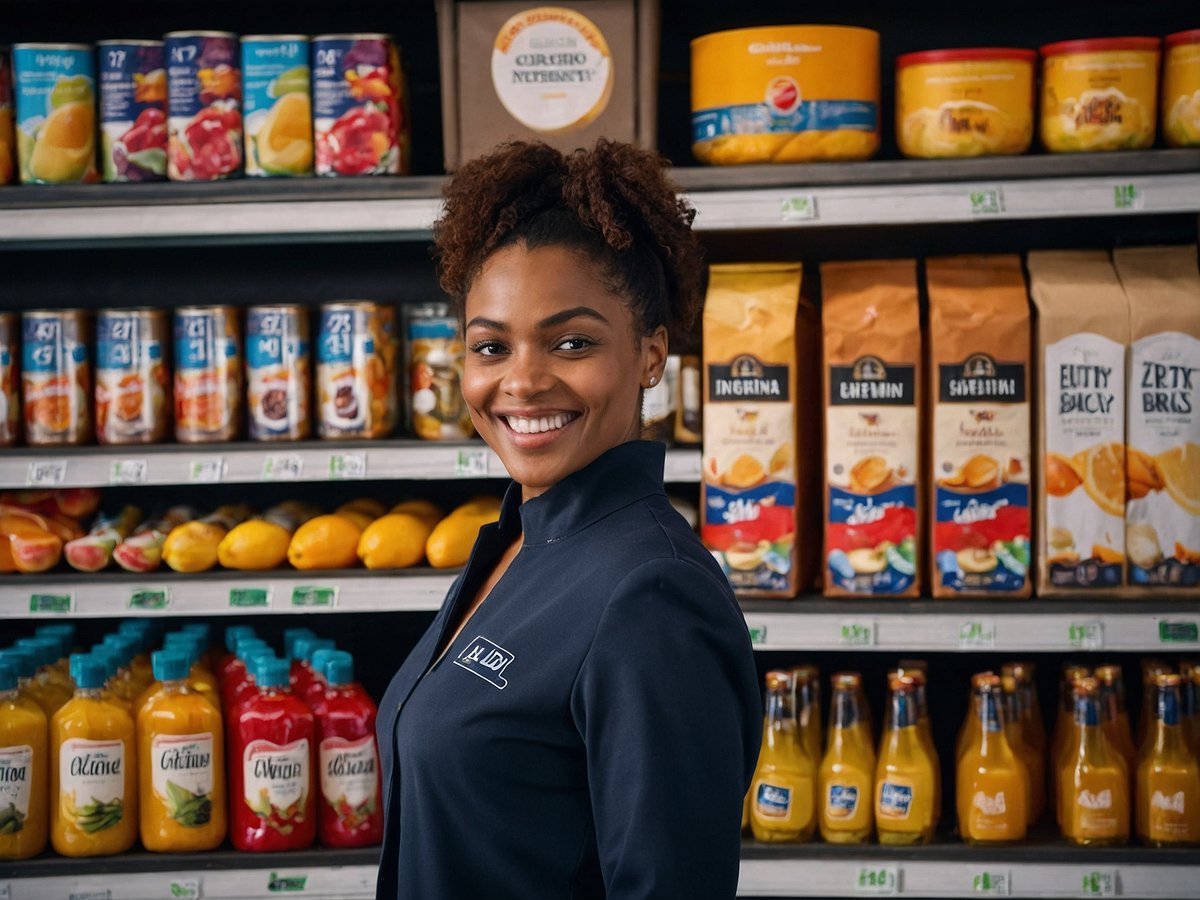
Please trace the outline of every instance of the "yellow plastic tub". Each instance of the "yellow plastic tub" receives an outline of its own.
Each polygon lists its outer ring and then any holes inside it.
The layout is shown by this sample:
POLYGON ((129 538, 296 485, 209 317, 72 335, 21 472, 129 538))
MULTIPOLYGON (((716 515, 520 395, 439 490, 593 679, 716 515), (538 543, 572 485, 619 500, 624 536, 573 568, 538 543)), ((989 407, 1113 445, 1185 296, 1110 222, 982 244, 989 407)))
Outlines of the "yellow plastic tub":
POLYGON ((879 147, 879 34, 869 29, 837 26, 770 26, 723 31, 703 36, 691 41, 693 153, 700 161, 713 164, 774 163, 868 159, 879 147))
POLYGON ((1168 35, 1165 40, 1165 57, 1163 70, 1162 115, 1164 139, 1169 147, 1200 147, 1200 28, 1168 35))
POLYGON ((1041 96, 1041 141, 1046 150, 1053 152, 1103 151, 1144 148, 1153 144, 1156 129, 1158 69, 1161 43, 1157 37, 1124 37, 1060 42, 1042 46, 1043 76, 1041 96))
POLYGON ((1033 134, 1035 51, 1005 48, 970 48, 919 52, 902 55, 896 60, 896 137, 900 152, 909 157, 934 158, 1021 154, 1029 148, 1033 134))

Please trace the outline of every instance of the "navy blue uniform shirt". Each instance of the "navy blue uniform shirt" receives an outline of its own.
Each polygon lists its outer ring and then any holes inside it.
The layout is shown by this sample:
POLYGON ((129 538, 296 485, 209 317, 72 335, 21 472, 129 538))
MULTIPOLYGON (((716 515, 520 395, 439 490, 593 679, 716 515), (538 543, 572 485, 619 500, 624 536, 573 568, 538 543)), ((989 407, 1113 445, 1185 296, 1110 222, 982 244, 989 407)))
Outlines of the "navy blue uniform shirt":
POLYGON ((519 484, 509 486, 499 522, 482 528, 466 569, 452 587, 438 616, 397 673, 382 700, 378 719, 386 826, 377 892, 379 898, 525 900, 545 898, 722 898, 735 896, 739 868, 741 807, 757 758, 762 726, 761 700, 747 628, 725 577, 663 491, 663 445, 635 440, 612 449, 536 498, 522 504, 519 484), (440 660, 434 657, 506 549, 520 534, 524 542, 506 572, 440 660))

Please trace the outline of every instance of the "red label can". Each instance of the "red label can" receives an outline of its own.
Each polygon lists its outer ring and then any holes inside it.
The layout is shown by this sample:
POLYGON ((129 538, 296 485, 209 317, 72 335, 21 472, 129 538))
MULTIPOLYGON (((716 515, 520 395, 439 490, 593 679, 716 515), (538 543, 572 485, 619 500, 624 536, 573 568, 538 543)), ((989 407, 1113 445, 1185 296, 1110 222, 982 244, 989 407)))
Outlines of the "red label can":
POLYGON ((242 167, 243 130, 241 106, 242 94, 239 44, 236 36, 230 32, 172 32, 165 36, 168 89, 168 177, 174 181, 212 181, 236 175, 242 167))

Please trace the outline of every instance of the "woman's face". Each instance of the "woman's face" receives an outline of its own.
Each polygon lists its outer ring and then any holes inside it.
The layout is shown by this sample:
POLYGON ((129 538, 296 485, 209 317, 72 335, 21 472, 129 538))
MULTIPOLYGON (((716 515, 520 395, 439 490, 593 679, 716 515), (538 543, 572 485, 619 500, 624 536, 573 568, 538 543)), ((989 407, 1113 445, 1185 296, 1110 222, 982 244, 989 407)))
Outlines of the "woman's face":
POLYGON ((640 431, 640 390, 661 377, 668 347, 665 328, 648 337, 636 337, 633 315, 625 300, 607 290, 593 265, 577 251, 552 246, 528 250, 520 244, 501 249, 488 258, 466 295, 465 308, 467 354, 462 388, 474 425, 530 499, 586 465, 608 449, 637 437, 640 431))

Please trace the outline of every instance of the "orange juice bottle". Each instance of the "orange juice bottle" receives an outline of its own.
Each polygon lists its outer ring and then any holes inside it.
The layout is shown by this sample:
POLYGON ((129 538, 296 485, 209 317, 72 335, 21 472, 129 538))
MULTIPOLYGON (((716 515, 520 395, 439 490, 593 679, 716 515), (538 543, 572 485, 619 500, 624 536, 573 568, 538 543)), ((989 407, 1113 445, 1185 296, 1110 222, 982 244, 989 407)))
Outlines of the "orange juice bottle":
POLYGON ((19 640, 16 645, 36 646, 40 653, 40 660, 38 676, 46 683, 52 685, 69 699, 75 689, 69 674, 69 669, 64 669, 62 662, 62 655, 66 646, 66 635, 60 631, 19 640))
POLYGON ((876 828, 880 844, 927 844, 932 838, 936 823, 934 806, 937 759, 921 737, 915 694, 915 680, 912 675, 902 674, 890 679, 888 729, 883 738, 876 768, 874 797, 876 828))
POLYGON ((118 633, 136 642, 134 655, 130 663, 130 667, 132 679, 139 687, 136 693, 138 695, 152 684, 153 678, 149 651, 154 642, 155 623, 144 619, 122 621, 118 627, 118 633))
POLYGON ((1035 665, 1031 662, 1021 661, 1006 663, 1002 669, 1002 675, 1011 675, 1016 681, 1017 686, 1016 701, 1016 710, 1022 722, 1025 741, 1042 760, 1044 769, 1045 755, 1048 748, 1048 738, 1036 690, 1035 673, 1035 665))
POLYGON ((1078 742, 1078 736, 1075 724, 1074 701, 1074 684, 1080 679, 1086 677, 1090 674, 1086 667, 1072 664, 1063 664, 1059 691, 1059 705, 1051 742, 1049 761, 1051 776, 1051 795, 1055 804, 1056 822, 1061 827, 1063 823, 1063 811, 1059 802, 1064 793, 1061 788, 1060 777, 1068 756, 1074 752, 1078 742))
POLYGON ((819 825, 822 838, 830 843, 863 843, 868 839, 873 827, 872 797, 875 760, 869 727, 859 703, 861 676, 857 673, 844 672, 833 675, 830 722, 825 752, 818 774, 819 788, 819 825))
POLYGON ((133 669, 133 664, 139 645, 137 639, 130 635, 117 633, 106 635, 101 644, 115 649, 118 663, 118 673, 110 680, 109 689, 117 696, 133 705, 137 698, 147 685, 143 685, 136 679, 133 669))
POLYGON ((1180 723, 1179 698, 1180 676, 1173 674, 1159 674, 1156 679, 1156 698, 1154 720, 1139 754, 1136 779, 1136 822, 1137 832, 1143 843, 1153 846, 1195 845, 1200 842, 1200 762, 1187 748, 1180 723))
POLYGON ((75 638, 76 629, 73 624, 65 623, 57 623, 40 626, 35 629, 35 636, 41 638, 54 638, 58 643, 57 657, 51 668, 53 673, 52 677, 60 684, 73 690, 69 669, 69 657, 72 651, 75 638))
POLYGON ((1029 774, 1022 757, 1009 745, 1001 714, 1001 679, 992 672, 976 674, 972 679, 974 716, 979 727, 968 743, 967 749, 957 761, 956 776, 956 802, 959 830, 964 840, 970 844, 1006 843, 1021 840, 1027 835, 1029 774))
POLYGON ((27 647, 11 647, 0 652, 0 662, 11 667, 17 675, 18 695, 35 703, 42 709, 48 720, 56 708, 49 697, 40 690, 34 680, 37 655, 33 650, 27 647))
POLYGON ((226 789, 222 718, 211 702, 188 685, 189 661, 184 654, 163 650, 152 655, 153 674, 162 687, 149 698, 138 714, 137 725, 141 841, 148 851, 177 852, 209 850, 219 846, 226 834, 226 789))
POLYGON ((771 671, 767 675, 766 729, 758 763, 752 783, 751 828, 755 839, 764 842, 797 842, 810 839, 816 823, 815 799, 816 773, 813 761, 807 754, 797 735, 797 722, 792 701, 792 677, 787 671, 771 671))
POLYGON ((74 697, 53 716, 50 727, 50 750, 52 757, 50 791, 50 832, 53 848, 62 855, 76 857, 109 855, 127 851, 137 838, 137 801, 136 752, 133 721, 124 710, 104 697, 104 665, 89 654, 74 654, 71 658, 71 674, 77 686, 74 697))
POLYGON ((16 669, 6 662, 0 662, 0 859, 24 859, 42 853, 47 839, 47 753, 48 727, 45 712, 36 702, 18 693, 16 669))
MULTIPOLYGON (((200 662, 200 642, 195 635, 177 632, 167 635, 164 641, 164 649, 183 654, 188 659, 190 668, 187 680, 190 687, 210 701, 215 709, 221 710, 221 702, 215 678, 200 662)), ((147 689, 140 694, 134 706, 136 716, 148 701, 161 687, 161 682, 155 680, 147 689)))
MULTIPOLYGON (((899 669, 899 673, 910 675, 914 683, 914 699, 917 707, 918 719, 918 729, 927 754, 933 759, 937 758, 927 700, 927 665, 922 661, 909 660, 907 669, 903 663, 899 669)), ((934 823, 935 829, 940 820, 942 799, 942 783, 940 765, 934 765, 934 823)))
POLYGON ((793 697, 793 708, 796 713, 798 729, 797 734, 806 753, 816 767, 819 763, 823 750, 819 671, 815 666, 807 664, 791 668, 793 697))
POLYGON ((35 669, 28 685, 28 690, 45 710, 50 717, 71 698, 74 689, 55 678, 51 678, 53 664, 58 651, 58 642, 49 638, 23 638, 15 643, 15 649, 24 649, 33 653, 35 669))
POLYGON ((1200 757, 1200 665, 1189 661, 1182 661, 1180 665, 1181 687, 1181 725, 1189 751, 1195 756, 1200 757))
POLYGON ((1156 679, 1158 675, 1168 673, 1171 669, 1161 660, 1150 658, 1145 658, 1141 660, 1142 684, 1142 702, 1133 745, 1140 748, 1144 743, 1153 720, 1156 694, 1156 679))
POLYGON ((118 695, 114 690, 114 685, 118 682, 120 670, 119 651, 111 645, 101 644, 93 646, 90 654, 105 667, 105 681, 103 691, 103 697, 110 702, 121 707, 132 717, 134 713, 132 703, 128 700, 118 695))
POLYGON ((1099 692, 1101 727, 1115 750, 1121 755, 1132 778, 1136 773, 1137 750, 1134 745, 1129 720, 1125 706, 1125 695, 1120 665, 1101 665, 1094 670, 1094 675, 1099 685, 1099 692))
POLYGON ((1060 775, 1060 806, 1062 810, 1062 833, 1068 843, 1084 846, 1101 846, 1126 843, 1129 835, 1129 776, 1123 759, 1111 745, 1100 725, 1099 686, 1095 678, 1086 677, 1076 681, 1073 688, 1077 742, 1073 748, 1069 747, 1060 775))
POLYGON ((1006 737, 1010 746, 1024 762, 1028 776, 1026 796, 1027 811, 1027 824, 1031 827, 1040 819, 1045 807, 1045 757, 1032 748, 1025 735, 1025 723, 1020 711, 1020 685, 1012 674, 1001 675, 1001 715, 1006 737))

